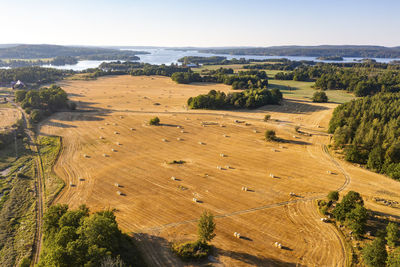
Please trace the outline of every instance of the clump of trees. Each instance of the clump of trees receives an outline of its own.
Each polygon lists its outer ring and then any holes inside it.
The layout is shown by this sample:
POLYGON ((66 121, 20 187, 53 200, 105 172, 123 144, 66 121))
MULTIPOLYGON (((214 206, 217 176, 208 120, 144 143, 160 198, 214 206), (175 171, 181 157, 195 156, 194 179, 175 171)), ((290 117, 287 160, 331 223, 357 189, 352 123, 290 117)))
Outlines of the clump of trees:
POLYGON ((223 92, 212 90, 207 94, 200 95, 196 97, 192 97, 188 99, 187 103, 189 108, 194 109, 231 109, 250 108, 248 109, 257 108, 269 104, 280 104, 282 97, 281 92, 277 89, 267 90, 269 89, 256 89, 252 90, 247 90, 240 92, 230 93, 226 94, 223 92))
POLYGON ((75 109, 75 103, 69 103, 68 100, 67 93, 60 87, 56 85, 53 85, 48 88, 45 87, 38 90, 19 90, 15 92, 15 96, 16 102, 20 103, 21 107, 29 114, 32 121, 37 123, 46 117, 57 111, 65 109, 75 109))
POLYGON ((204 211, 201 216, 199 220, 197 228, 198 236, 198 240, 193 242, 188 242, 181 244, 173 244, 172 249, 178 256, 184 260, 191 260, 195 259, 196 260, 204 258, 208 256, 211 252, 212 246, 208 244, 215 236, 214 232, 216 227, 214 220, 214 216, 210 212, 204 211))
POLYGON ((188 84, 194 82, 201 82, 202 80, 201 76, 197 73, 189 72, 182 73, 184 72, 177 72, 172 74, 171 79, 176 82, 180 84, 188 84))
POLYGON ((144 266, 144 263, 129 236, 122 233, 118 227, 115 216, 112 211, 103 211, 89 214, 89 209, 83 205, 76 210, 70 210, 67 205, 58 204, 50 207, 44 216, 43 221, 43 228, 44 240, 39 266, 101 266, 105 262, 122 262, 129 266, 144 266))
POLYGON ((314 93, 312 99, 313 102, 324 103, 328 102, 328 98, 325 92, 321 91, 317 91, 315 92, 314 93))
POLYGON ((155 118, 150 119, 149 124, 152 125, 159 125, 160 123, 160 119, 157 117, 153 117, 155 118))
POLYGON ((390 94, 386 93, 355 100, 338 106, 334 111, 330 122, 328 131, 333 134, 335 147, 344 149, 345 159, 354 163, 365 164, 369 169, 379 173, 383 173, 395 179, 400 179, 400 143, 399 139, 400 135, 400 93, 394 93, 390 94))
POLYGON ((367 220, 368 216, 368 211, 364 206, 364 202, 361 196, 358 192, 353 191, 349 191, 343 198, 341 202, 336 204, 336 206, 333 210, 332 213, 335 219, 340 222, 345 224, 352 230, 355 237, 360 238, 363 233, 364 233, 367 220))

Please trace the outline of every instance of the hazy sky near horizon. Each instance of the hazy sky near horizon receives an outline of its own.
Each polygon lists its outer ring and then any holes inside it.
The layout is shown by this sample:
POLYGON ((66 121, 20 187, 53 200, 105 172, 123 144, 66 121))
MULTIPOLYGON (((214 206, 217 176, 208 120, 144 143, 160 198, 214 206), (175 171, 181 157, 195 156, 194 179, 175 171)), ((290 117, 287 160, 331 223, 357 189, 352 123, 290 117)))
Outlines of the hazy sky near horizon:
POLYGON ((239 0, 204 0, 200 1, 186 0, 69 0, 65 1, 49 0, 0 0, 0 43, 43 43, 73 45, 120 45, 187 46, 261 46, 284 45, 358 44, 393 46, 400 46, 400 1, 396 0, 239 0))

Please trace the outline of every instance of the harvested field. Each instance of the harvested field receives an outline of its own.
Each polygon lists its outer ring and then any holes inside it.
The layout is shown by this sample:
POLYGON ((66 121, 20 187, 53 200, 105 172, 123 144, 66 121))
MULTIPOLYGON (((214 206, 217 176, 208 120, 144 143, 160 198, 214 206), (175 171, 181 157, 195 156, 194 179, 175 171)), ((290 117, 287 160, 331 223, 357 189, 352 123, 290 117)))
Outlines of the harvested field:
POLYGON ((400 211, 376 204, 372 198, 379 197, 400 201, 400 184, 392 180, 356 167, 331 157, 326 147, 330 138, 325 132, 335 104, 315 104, 306 100, 286 99, 282 106, 271 106, 249 111, 186 110, 185 105, 187 98, 214 89, 228 92, 230 87, 219 84, 205 84, 177 85, 167 77, 141 77, 119 76, 101 78, 94 81, 68 81, 61 84, 82 111, 58 113, 42 123, 41 133, 63 136, 63 149, 54 171, 68 183, 76 185, 64 189, 56 202, 70 204, 73 208, 85 203, 93 210, 115 208, 118 222, 124 231, 142 233, 137 236, 149 262, 154 266, 178 266, 182 263, 171 255, 166 242, 183 241, 195 238, 197 219, 206 208, 216 216, 217 236, 212 243, 218 249, 217 264, 229 266, 273 265, 344 266, 346 258, 342 241, 332 225, 321 222, 313 200, 325 195, 332 190, 357 190, 365 197, 367 207, 389 214, 400 215, 400 211), (280 143, 268 143, 264 141, 265 129, 273 129, 284 142, 280 143), (148 126, 148 120, 156 115, 162 120, 159 126, 148 126), (294 133, 295 125, 312 136, 294 133), (184 160, 186 164, 167 164, 174 159, 184 160), (271 120, 267 123, 263 121, 265 114, 271 114, 271 120), (119 184, 122 195, 118 195, 115 184, 119 184), (283 249, 274 247, 275 242, 282 243, 283 249), (241 239, 233 236, 235 231, 240 233, 241 239), (245 185, 249 190, 244 192, 240 189, 245 185), (114 147, 119 153, 110 153, 114 147), (327 169, 336 174, 328 174, 327 169), (193 198, 200 200, 194 204, 193 198), (117 147, 116 142, 123 144, 117 147))
POLYGON ((12 108, 0 108, 0 131, 6 129, 14 124, 19 119, 21 119, 21 113, 18 109, 12 108))

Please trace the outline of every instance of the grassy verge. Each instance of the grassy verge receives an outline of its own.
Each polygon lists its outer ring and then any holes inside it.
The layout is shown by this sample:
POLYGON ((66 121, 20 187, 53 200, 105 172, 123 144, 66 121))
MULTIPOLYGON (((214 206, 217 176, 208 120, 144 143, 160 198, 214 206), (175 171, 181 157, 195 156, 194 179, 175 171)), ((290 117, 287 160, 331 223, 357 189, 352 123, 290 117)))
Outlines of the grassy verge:
POLYGON ((57 160, 62 146, 61 137, 53 136, 38 136, 37 141, 38 147, 42 162, 44 178, 45 192, 45 204, 49 205, 54 199, 64 186, 64 181, 57 176, 53 171, 53 167, 57 160))
POLYGON ((0 153, 1 168, 7 170, 0 180, 1 182, 2 194, 0 200, 0 266, 18 266, 23 259, 31 257, 32 253, 36 224, 35 177, 35 171, 33 159, 33 155, 29 148, 28 144, 21 139, 18 139, 17 146, 19 158, 15 159, 15 144, 13 143, 1 150, 0 153))

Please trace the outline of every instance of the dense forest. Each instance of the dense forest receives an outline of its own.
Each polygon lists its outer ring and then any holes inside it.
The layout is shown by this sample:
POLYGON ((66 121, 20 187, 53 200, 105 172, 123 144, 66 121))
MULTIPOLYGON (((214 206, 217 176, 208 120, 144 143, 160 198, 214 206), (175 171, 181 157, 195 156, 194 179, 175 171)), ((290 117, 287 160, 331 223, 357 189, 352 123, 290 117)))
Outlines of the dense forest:
POLYGON ((11 82, 20 80, 27 85, 34 87, 42 84, 46 84, 51 83, 55 81, 63 79, 66 76, 72 73, 71 71, 60 70, 52 68, 34 67, 20 67, 22 68, 4 69, 0 69, 0 83, 6 85, 10 85, 11 82))
POLYGON ((280 104, 282 97, 281 92, 277 89, 267 90, 269 89, 255 89, 253 90, 246 90, 242 92, 238 92, 230 93, 226 94, 223 92, 212 90, 207 94, 200 95, 196 97, 192 97, 188 99, 187 103, 189 108, 194 109, 234 109, 249 108, 247 109, 257 108, 269 104, 280 104))
POLYGON ((309 81, 315 81, 315 87, 320 89, 327 90, 331 89, 344 90, 352 92, 357 96, 363 96, 372 95, 381 92, 396 92, 400 91, 400 72, 395 70, 388 70, 382 71, 381 69, 369 68, 361 66, 353 67, 338 67, 332 64, 319 64, 315 66, 304 66, 296 68, 292 73, 280 72, 275 75, 275 79, 284 80, 309 81))
POLYGON ((349 45, 347 46, 324 45, 320 46, 286 46, 264 47, 242 48, 226 48, 204 49, 200 49, 199 52, 220 54, 243 55, 251 55, 274 56, 309 56, 313 57, 330 56, 334 55, 343 57, 382 58, 400 58, 400 47, 392 47, 394 48, 379 46, 353 46, 349 45))
POLYGON ((57 205, 49 207, 44 217, 43 221, 44 246, 41 255, 40 261, 38 266, 85 266, 89 267, 102 266, 145 266, 138 251, 129 237, 121 232, 116 221, 116 217, 112 211, 103 211, 90 214, 88 208, 83 205, 76 210, 70 210, 67 205, 57 205))
POLYGON ((381 93, 373 96, 369 96, 346 103, 339 106, 334 110, 332 118, 329 125, 329 132, 334 134, 334 143, 335 147, 344 149, 345 156, 346 160, 361 164, 365 164, 369 169, 386 174, 395 179, 400 179, 400 93, 381 93))

